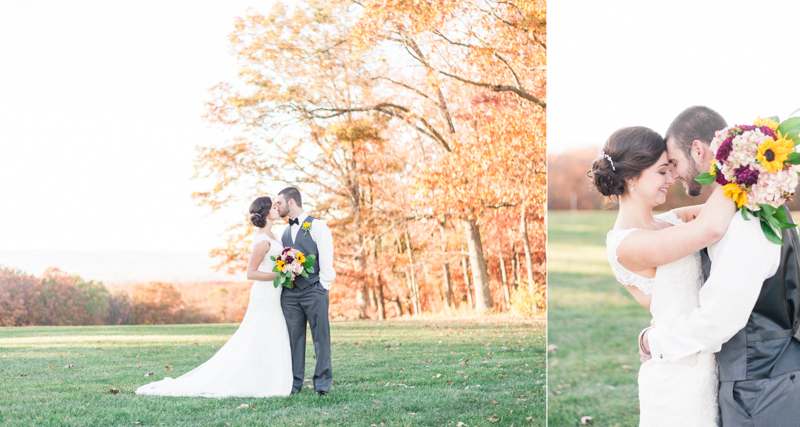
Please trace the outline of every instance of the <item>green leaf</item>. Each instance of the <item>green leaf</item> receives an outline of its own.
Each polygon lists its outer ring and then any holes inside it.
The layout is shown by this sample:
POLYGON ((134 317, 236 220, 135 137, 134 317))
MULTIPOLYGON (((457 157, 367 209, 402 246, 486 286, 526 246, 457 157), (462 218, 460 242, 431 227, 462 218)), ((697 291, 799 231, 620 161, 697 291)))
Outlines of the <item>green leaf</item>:
POLYGON ((779 230, 780 226, 778 221, 775 217, 773 211, 773 214, 769 214, 763 211, 762 212, 762 218, 764 218, 771 226, 774 230, 779 230))
POLYGON ((309 277, 307 272, 305 271, 303 271, 300 275, 305 278, 308 278, 309 277))
POLYGON ((748 209, 744 208, 741 208, 742 218, 743 216, 744 220, 749 220, 748 213, 748 209))
POLYGON ((760 223, 763 233, 764 231, 765 237, 771 242, 783 246, 782 240, 772 228, 766 221, 762 219, 760 223))
POLYGON ((790 118, 781 123, 778 127, 777 130, 783 135, 794 132, 800 132, 800 117, 793 117, 795 118, 790 118))
POLYGON ((314 273, 314 269, 312 267, 308 267, 304 270, 310 274, 313 274, 314 273))
POLYGON ((759 205, 765 213, 766 213, 770 216, 772 216, 775 214, 776 208, 775 208, 770 205, 766 204, 759 204, 759 205))
POLYGON ((780 123, 780 120, 778 116, 772 116, 768 117, 768 118, 777 122, 780 123))
POLYGON ((705 172, 707 173, 702 173, 698 175, 695 179, 697 182, 703 185, 709 185, 715 182, 715 177, 710 174, 711 173, 705 172))
POLYGON ((786 162, 791 164, 796 165, 800 164, 800 153, 796 152, 791 152, 793 153, 790 153, 786 162))
POLYGON ((784 134, 785 138, 793 141, 795 147, 799 145, 800 145, 800 135, 796 132, 792 132, 785 135, 784 134))
POLYGON ((788 222, 785 209, 781 207, 777 209, 774 215, 776 219, 777 219, 782 222, 788 222))

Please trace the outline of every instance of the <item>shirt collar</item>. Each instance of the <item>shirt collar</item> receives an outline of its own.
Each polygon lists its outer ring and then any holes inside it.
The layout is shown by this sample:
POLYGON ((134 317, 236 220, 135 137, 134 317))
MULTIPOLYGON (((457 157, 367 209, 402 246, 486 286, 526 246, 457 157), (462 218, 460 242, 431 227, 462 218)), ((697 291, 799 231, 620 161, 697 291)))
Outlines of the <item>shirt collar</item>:
POLYGON ((299 222, 299 224, 302 224, 304 221, 308 216, 308 215, 306 212, 302 212, 297 218, 299 222))

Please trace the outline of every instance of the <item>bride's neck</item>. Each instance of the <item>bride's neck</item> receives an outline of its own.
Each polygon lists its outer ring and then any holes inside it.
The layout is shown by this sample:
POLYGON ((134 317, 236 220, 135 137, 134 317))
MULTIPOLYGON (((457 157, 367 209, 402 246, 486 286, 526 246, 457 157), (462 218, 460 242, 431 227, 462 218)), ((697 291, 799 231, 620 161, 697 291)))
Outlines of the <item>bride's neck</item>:
POLYGON ((619 201, 619 213, 617 223, 624 228, 646 228, 655 221, 652 213, 653 207, 636 200, 631 197, 626 195, 621 197, 619 201))
POLYGON ((267 219, 265 226, 259 229, 263 232, 269 234, 273 225, 274 221, 269 219, 267 219))

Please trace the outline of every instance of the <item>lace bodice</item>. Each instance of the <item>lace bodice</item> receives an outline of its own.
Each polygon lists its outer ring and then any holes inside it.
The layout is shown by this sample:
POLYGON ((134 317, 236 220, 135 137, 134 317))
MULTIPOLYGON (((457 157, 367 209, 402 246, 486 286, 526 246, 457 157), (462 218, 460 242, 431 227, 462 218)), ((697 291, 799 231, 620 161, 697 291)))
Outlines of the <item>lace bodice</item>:
MULTIPOLYGON (((648 278, 632 273, 619 263, 616 252, 625 237, 637 229, 627 229, 623 230, 610 230, 607 236, 607 250, 609 262, 618 281, 623 284, 635 286, 651 297, 651 303, 650 310, 656 322, 671 320, 683 314, 690 312, 698 306, 699 291, 702 284, 702 263, 699 252, 694 253, 673 262, 657 267, 655 278, 648 278)), ((678 225, 683 223, 672 210, 663 214, 657 215, 656 218, 674 225, 678 225)))
POLYGON ((251 250, 256 245, 265 241, 270 242, 270 248, 259 266, 258 270, 265 272, 272 272, 276 262, 271 259, 271 257, 279 255, 283 249, 282 243, 278 240, 274 239, 263 233, 258 233, 253 236, 252 241, 251 250))

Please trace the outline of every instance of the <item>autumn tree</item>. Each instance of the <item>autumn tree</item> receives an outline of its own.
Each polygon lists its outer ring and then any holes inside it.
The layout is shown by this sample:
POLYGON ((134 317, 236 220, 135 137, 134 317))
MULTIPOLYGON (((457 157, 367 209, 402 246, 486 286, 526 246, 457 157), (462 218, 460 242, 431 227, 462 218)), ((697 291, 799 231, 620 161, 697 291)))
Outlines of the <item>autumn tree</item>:
MULTIPOLYGON (((451 252, 459 252, 458 244, 449 243, 454 232, 460 233, 470 255, 477 308, 482 311, 493 307, 479 222, 488 210, 523 206, 536 217, 544 200, 544 8, 539 4, 452 2, 412 7, 402 2, 311 1, 289 6, 279 2, 265 15, 251 10, 237 24, 230 40, 241 66, 241 85, 222 83, 213 88, 207 116, 208 121, 243 130, 243 136, 221 145, 199 148, 196 174, 216 180, 210 191, 194 193, 196 201, 213 209, 245 203, 241 191, 277 181, 296 185, 313 200, 313 212, 329 222, 336 240, 338 286, 353 287, 359 317, 366 317, 369 310, 384 319, 388 303, 395 315, 439 307, 455 307, 458 289, 451 280, 451 252), (527 159, 521 161, 508 154, 489 168, 498 171, 523 165, 511 178, 502 176, 491 191, 485 190, 474 162, 493 154, 485 146, 471 154, 476 146, 495 143, 495 139, 509 145, 508 152, 527 159), (500 186, 511 183, 519 190, 513 194, 501 191, 500 186), (523 121, 504 128, 503 123, 522 117, 523 121), (440 192, 454 196, 440 202, 440 192), (452 180, 443 175, 452 172, 460 178, 452 180), (432 240, 431 225, 440 237, 432 240), (439 261, 431 264, 429 254, 439 261)), ((243 224, 229 228, 226 247, 214 250, 222 268, 242 269, 247 255, 246 236, 253 231, 243 224)))
POLYGON ((133 324, 162 324, 181 323, 182 317, 182 311, 184 307, 182 297, 172 284, 160 282, 150 282, 146 284, 137 284, 132 287, 133 311, 133 324))

